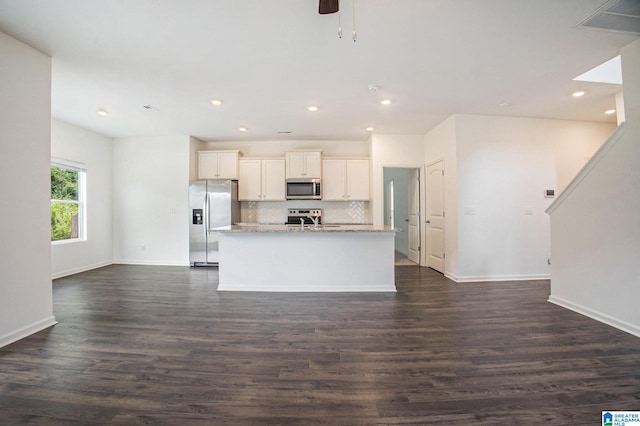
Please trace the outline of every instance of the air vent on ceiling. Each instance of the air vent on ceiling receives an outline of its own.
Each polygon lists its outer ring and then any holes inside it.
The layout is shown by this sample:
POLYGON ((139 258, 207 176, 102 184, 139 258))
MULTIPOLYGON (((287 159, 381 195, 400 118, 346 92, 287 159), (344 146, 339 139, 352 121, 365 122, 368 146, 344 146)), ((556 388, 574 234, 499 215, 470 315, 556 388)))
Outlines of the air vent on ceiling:
POLYGON ((636 34, 640 34, 640 1, 636 0, 610 0, 574 27, 578 28, 595 29, 636 34))

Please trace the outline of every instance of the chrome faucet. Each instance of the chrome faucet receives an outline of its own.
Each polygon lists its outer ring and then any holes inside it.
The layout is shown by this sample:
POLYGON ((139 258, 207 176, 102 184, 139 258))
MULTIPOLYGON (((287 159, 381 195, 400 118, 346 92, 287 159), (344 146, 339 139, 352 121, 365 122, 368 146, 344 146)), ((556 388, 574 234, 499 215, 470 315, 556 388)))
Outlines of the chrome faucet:
POLYGON ((305 229, 304 228, 305 221, 304 218, 301 217, 300 219, 301 225, 301 229, 305 229))
POLYGON ((316 227, 317 229, 319 222, 319 217, 317 216, 306 216, 312 220, 315 229, 316 227))

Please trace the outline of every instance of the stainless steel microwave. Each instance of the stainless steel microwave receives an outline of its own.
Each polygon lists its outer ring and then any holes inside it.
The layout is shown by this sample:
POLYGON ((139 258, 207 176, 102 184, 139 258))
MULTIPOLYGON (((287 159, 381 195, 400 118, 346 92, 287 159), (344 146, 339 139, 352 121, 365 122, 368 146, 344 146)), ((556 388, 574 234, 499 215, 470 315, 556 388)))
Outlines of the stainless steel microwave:
POLYGON ((286 180, 286 200, 311 199, 319 200, 322 198, 321 187, 321 179, 297 178, 290 178, 286 180))

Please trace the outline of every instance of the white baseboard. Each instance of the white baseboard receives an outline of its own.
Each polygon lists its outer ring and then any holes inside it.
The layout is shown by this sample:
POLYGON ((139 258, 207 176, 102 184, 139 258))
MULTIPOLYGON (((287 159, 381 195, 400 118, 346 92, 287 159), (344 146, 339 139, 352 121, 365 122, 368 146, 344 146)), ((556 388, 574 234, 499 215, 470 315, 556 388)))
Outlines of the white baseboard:
POLYGON ((111 261, 104 261, 106 262, 95 263, 97 264, 88 265, 68 270, 62 271, 57 272, 52 274, 52 279, 62 278, 63 277, 83 272, 99 268, 110 265, 114 262, 111 261))
POLYGON ((188 261, 170 262, 164 261, 142 260, 114 260, 112 264, 135 265, 158 266, 190 266, 190 263, 188 261))
POLYGON ((548 280, 551 278, 550 274, 517 275, 504 275, 482 276, 458 276, 445 272, 444 276, 458 283, 480 282, 503 281, 519 281, 542 280, 548 280))
POLYGON ((0 347, 3 347, 26 337, 30 335, 43 330, 57 324, 54 316, 51 316, 31 324, 9 333, 2 336, 0 336, 0 347))
POLYGON ((618 329, 640 338, 640 327, 618 319, 605 314, 566 300, 552 295, 550 295, 547 301, 562 307, 573 311, 618 329))

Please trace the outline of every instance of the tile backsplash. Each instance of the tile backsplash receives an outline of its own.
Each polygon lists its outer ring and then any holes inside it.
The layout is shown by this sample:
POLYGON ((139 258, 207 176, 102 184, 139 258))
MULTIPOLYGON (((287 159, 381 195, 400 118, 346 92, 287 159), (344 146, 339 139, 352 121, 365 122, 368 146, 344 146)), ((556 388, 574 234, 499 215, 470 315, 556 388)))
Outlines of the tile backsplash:
POLYGON ((247 201, 241 202, 241 221, 247 223, 275 223, 280 224, 285 223, 287 214, 287 209, 293 208, 310 209, 322 209, 323 213, 322 222, 328 223, 368 224, 372 222, 370 211, 370 202, 366 201, 326 201, 301 200, 297 201, 247 201))

